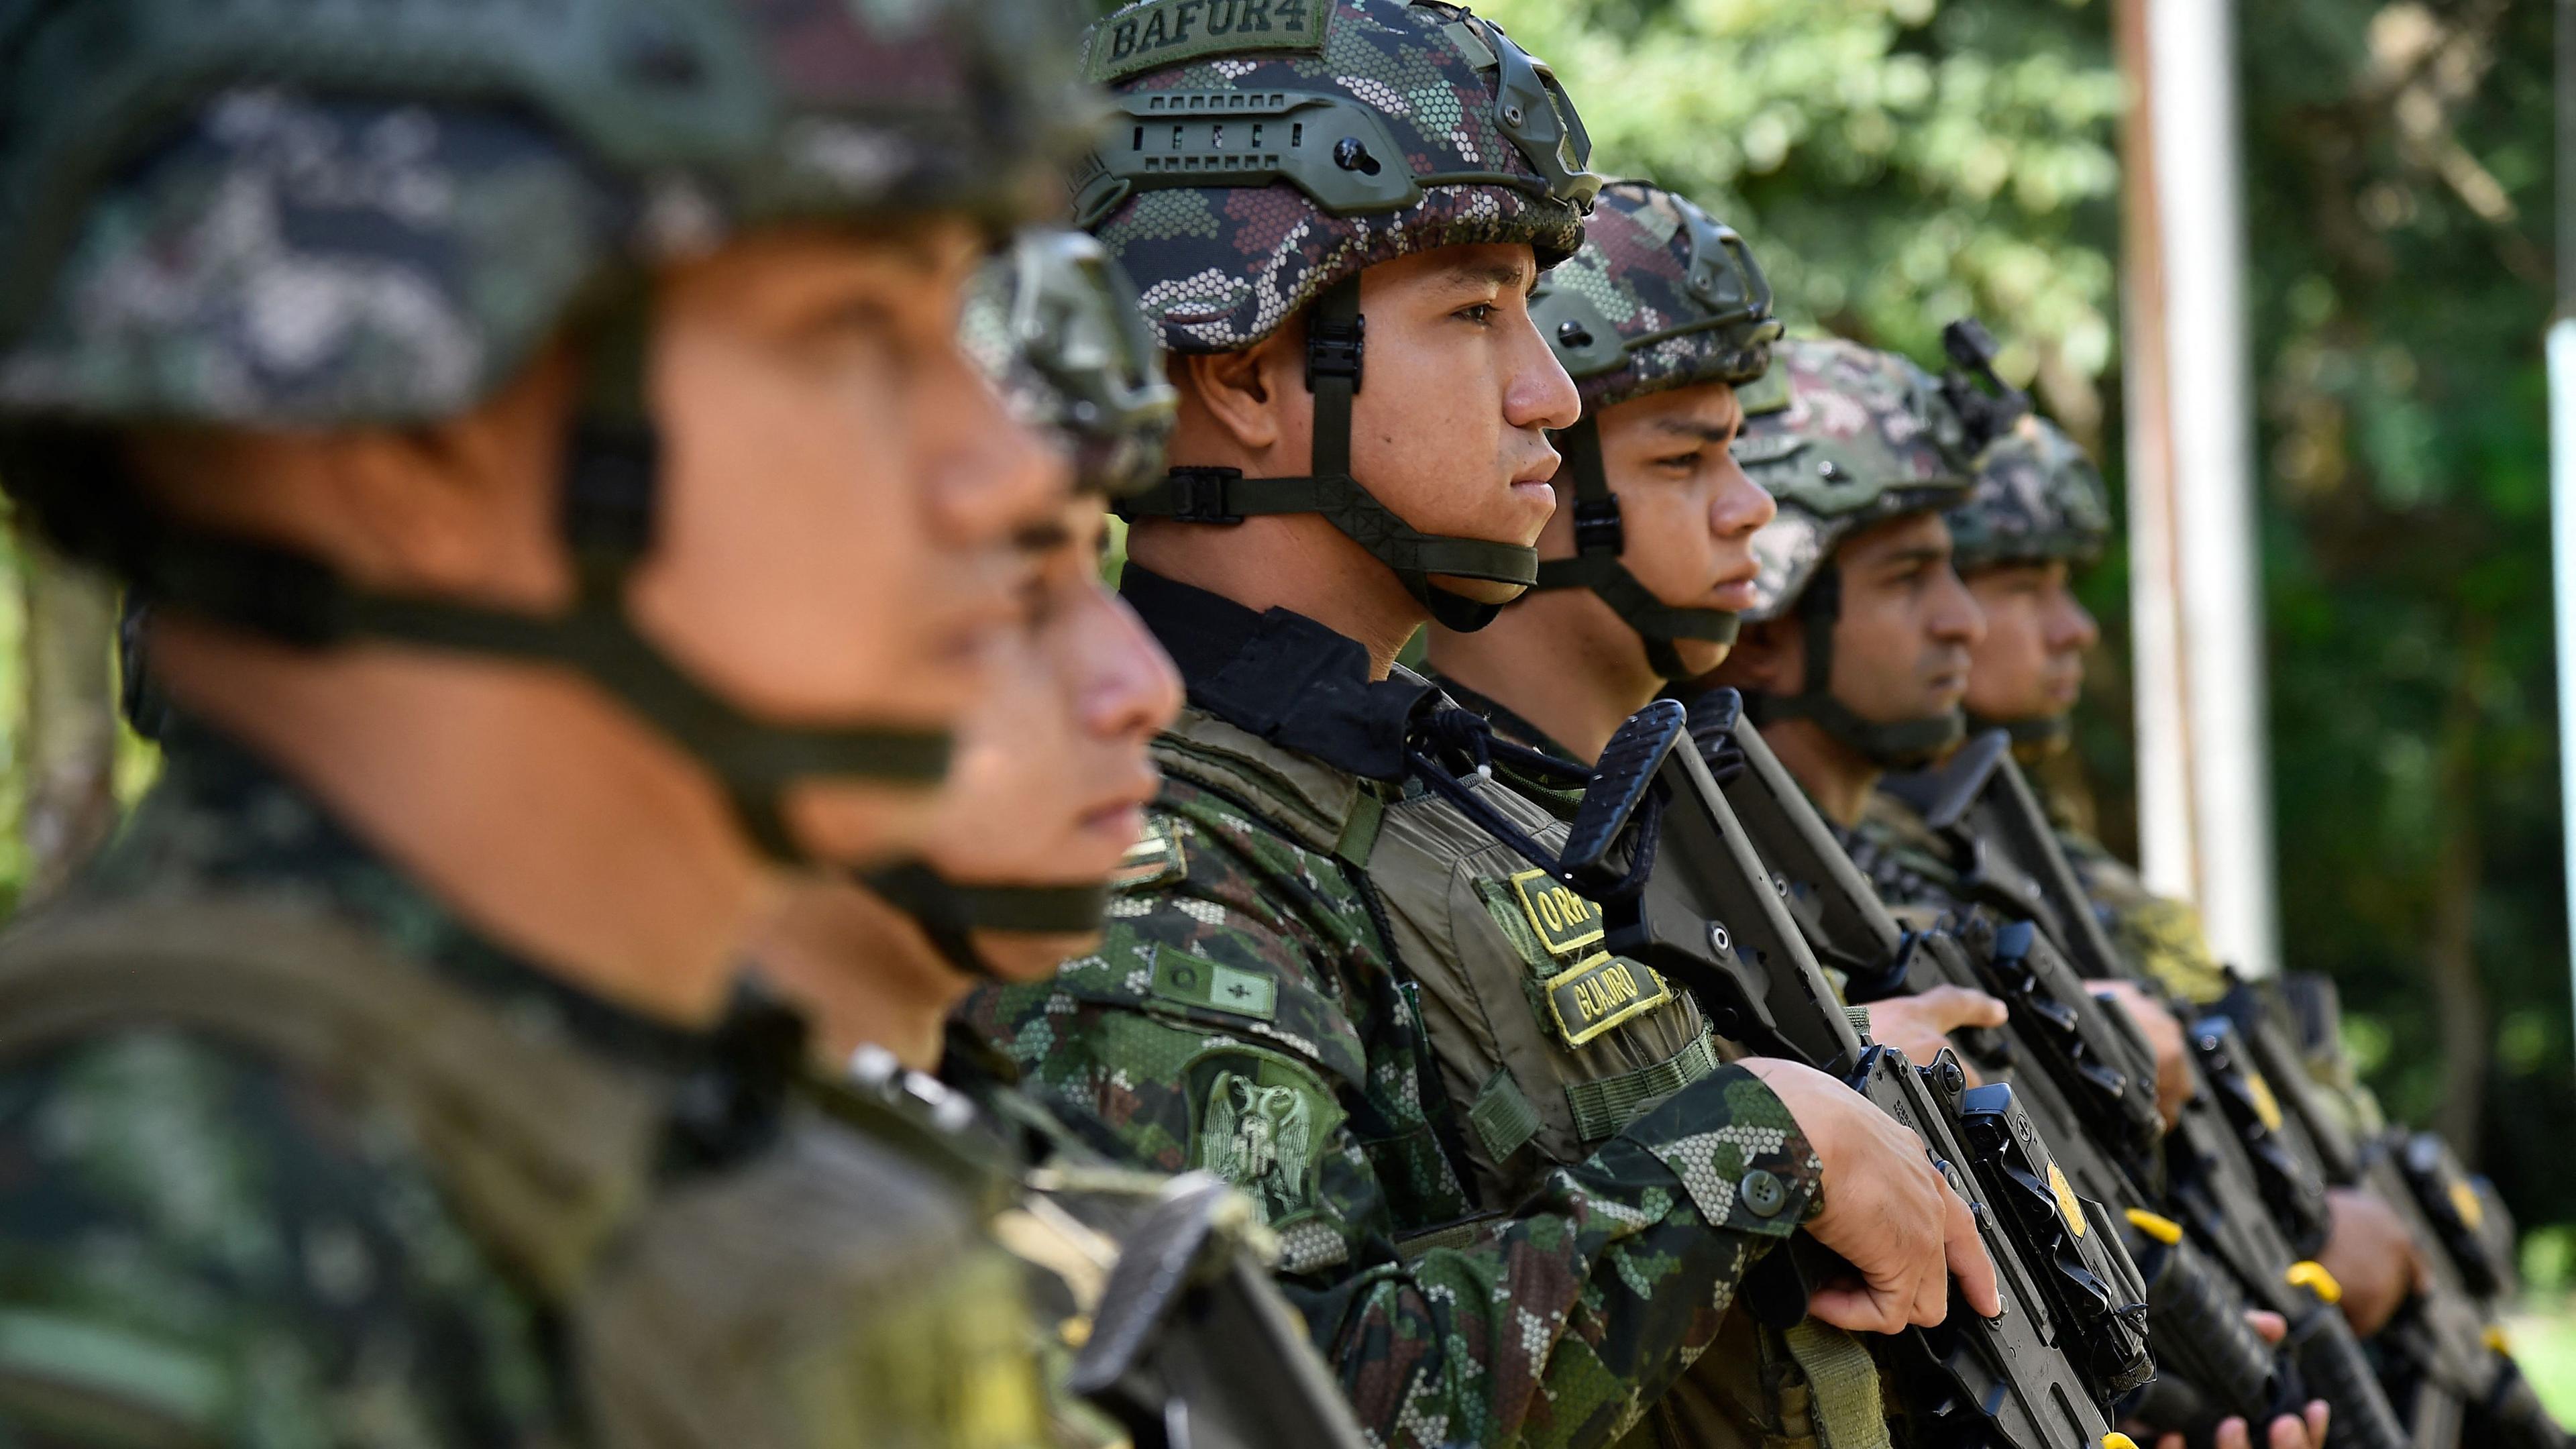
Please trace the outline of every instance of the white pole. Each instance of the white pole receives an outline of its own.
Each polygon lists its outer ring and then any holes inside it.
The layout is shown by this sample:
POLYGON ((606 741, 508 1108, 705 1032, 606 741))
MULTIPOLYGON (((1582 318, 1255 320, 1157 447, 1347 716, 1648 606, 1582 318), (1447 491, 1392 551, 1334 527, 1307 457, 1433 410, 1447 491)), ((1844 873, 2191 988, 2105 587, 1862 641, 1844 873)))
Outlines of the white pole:
POLYGON ((2160 376, 2162 417, 2142 420, 2161 436, 2132 442, 2132 461, 2161 462, 2163 471, 2133 473, 2133 514, 2158 513, 2135 530, 2142 865, 2149 886, 2196 900, 2216 954, 2252 975, 2271 975, 2278 961, 2253 452, 2241 155, 2231 0, 2156 0, 2141 6, 2146 147, 2150 152, 2153 245, 2159 249, 2160 376))
MULTIPOLYGON (((2546 350, 2549 406, 2553 586, 2562 796, 2562 831, 2570 837, 2564 848, 2571 942, 2576 944, 2576 316, 2563 316, 2549 327, 2546 350)), ((2571 951, 2571 989, 2576 989, 2576 951, 2571 951)))

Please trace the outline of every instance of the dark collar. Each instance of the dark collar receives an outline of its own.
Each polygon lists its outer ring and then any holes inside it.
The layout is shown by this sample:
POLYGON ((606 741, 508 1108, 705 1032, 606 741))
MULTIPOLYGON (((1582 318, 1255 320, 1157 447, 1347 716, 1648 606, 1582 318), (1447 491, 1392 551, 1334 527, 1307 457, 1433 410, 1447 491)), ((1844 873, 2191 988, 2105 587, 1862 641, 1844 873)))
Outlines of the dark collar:
POLYGON ((1190 703, 1247 732, 1365 778, 1394 782, 1406 774, 1404 743, 1419 709, 1436 692, 1417 682, 1370 680, 1369 658, 1363 645, 1303 615, 1276 608, 1261 614, 1219 595, 1160 576, 1131 562, 1122 575, 1121 594, 1173 657, 1185 683, 1190 703))
POLYGON ((1576 764, 1590 765, 1508 706, 1443 674, 1434 673, 1429 675, 1440 690, 1461 705, 1486 719, 1501 737, 1576 764))

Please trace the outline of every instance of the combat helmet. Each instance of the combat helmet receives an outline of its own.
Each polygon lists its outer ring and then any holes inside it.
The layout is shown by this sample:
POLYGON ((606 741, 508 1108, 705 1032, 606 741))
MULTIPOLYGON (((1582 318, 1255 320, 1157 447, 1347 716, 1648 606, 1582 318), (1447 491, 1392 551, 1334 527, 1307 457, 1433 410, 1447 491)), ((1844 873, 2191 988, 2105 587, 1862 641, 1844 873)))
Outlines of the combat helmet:
POLYGON ((1078 487, 1116 497, 1133 494, 1159 477, 1176 407, 1176 394, 1165 376, 1162 348, 1142 318, 1131 283, 1094 237, 1059 227, 1031 227, 980 272, 962 310, 960 333, 966 352, 991 376, 1016 420, 1057 441, 1072 458, 1078 487))
POLYGON ((582 672, 693 755, 725 786, 751 838, 775 855, 793 854, 777 803, 789 783, 822 776, 934 782, 946 768, 945 735, 867 725, 795 728, 739 711, 631 626, 623 582, 655 538, 658 447, 644 388, 651 270, 754 227, 797 221, 885 223, 936 211, 980 218, 997 237, 1048 210, 1048 174, 1087 140, 1097 107, 1083 100, 1048 0, 923 0, 865 6, 828 0, 558 0, 542 5, 396 0, 360 5, 244 0, 210 7, 137 0, 0 9, 0 476, 66 547, 109 565, 156 602, 305 646, 373 638, 541 661, 582 672), (283 428, 399 423, 455 416, 501 387, 549 337, 570 333, 582 353, 585 383, 563 465, 561 528, 581 580, 576 605, 553 617, 359 588, 303 553, 178 526, 140 505, 107 431, 147 421, 283 428))
POLYGON ((1955 566, 1963 573, 1995 565, 2062 560, 2079 567, 2097 562, 2109 544, 2112 522, 2103 478, 2088 454, 2055 424, 2035 414, 2026 414, 2007 432, 1988 443, 1975 461, 1973 488, 1966 500, 1946 514, 1953 539, 1955 566))
POLYGON ((1910 359, 1838 339, 1786 341, 1774 348, 1773 370, 1734 447, 1738 461, 1775 499, 1779 511, 1754 537, 1757 599, 1747 616, 1757 621, 1795 616, 1804 622, 1804 680, 1796 695, 1748 694, 1745 705, 1759 723, 1805 717, 1882 766, 1909 767, 1923 763, 1962 737, 1965 720, 1955 711, 1935 719, 1883 723, 1862 719, 1830 693, 1832 642, 1841 594, 1832 556, 1846 538, 1886 521, 1948 508, 1967 492, 1961 420, 1934 380, 1910 359))
POLYGON ((1181 468, 1120 510, 1128 517, 1223 525, 1261 514, 1318 513, 1384 563, 1444 626, 1480 628, 1496 610, 1433 585, 1435 574, 1529 586, 1537 578, 1534 548, 1426 534, 1405 523, 1350 473, 1350 402, 1364 383, 1365 335, 1358 281, 1364 268, 1443 246, 1482 242, 1529 243, 1545 268, 1575 253, 1600 179, 1588 171, 1589 139, 1555 76, 1492 23, 1454 5, 1400 0, 1140 0, 1094 23, 1083 48, 1088 77, 1112 87, 1117 113, 1101 146, 1076 173, 1076 221, 1095 232, 1138 284, 1145 315, 1177 353, 1247 350, 1308 310, 1305 381, 1315 396, 1311 476, 1244 479, 1235 469, 1181 468))
POLYGON ((1670 606, 1658 599, 1619 561, 1626 540, 1618 501, 1607 480, 1596 420, 1604 408, 1659 392, 1709 382, 1752 383, 1770 366, 1770 344, 1781 332, 1767 281, 1740 236, 1684 197, 1640 180, 1605 185, 1578 254, 1546 275, 1531 302, 1532 318, 1581 392, 1584 416, 1554 437, 1574 482, 1576 555, 1541 563, 1534 591, 1589 587, 1641 637, 1650 666, 1670 680, 1687 672, 1672 642, 1681 638, 1730 643, 1738 621, 1731 611, 1670 606))

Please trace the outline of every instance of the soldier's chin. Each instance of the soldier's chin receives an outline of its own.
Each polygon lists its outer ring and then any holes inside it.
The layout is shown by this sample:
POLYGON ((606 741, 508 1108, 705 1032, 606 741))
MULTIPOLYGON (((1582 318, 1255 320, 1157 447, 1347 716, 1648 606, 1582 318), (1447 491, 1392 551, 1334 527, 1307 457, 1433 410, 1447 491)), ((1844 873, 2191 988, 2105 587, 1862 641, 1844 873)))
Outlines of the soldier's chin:
POLYGON ((979 930, 973 933, 973 942, 979 955, 999 980, 1009 984, 1023 984, 1050 979, 1062 961, 1089 953, 1101 943, 1103 932, 1064 933, 1054 932, 1044 933, 979 930))
POLYGON ((1526 592, 1526 585, 1480 579, 1472 579, 1440 574, 1429 575, 1431 583, 1439 589, 1468 599, 1475 603, 1496 606, 1509 604, 1526 592))
POLYGON ((1723 664, 1731 652, 1731 645, 1706 640, 1685 639, 1673 641, 1675 652, 1684 667, 1683 680, 1694 679, 1713 672, 1723 664))

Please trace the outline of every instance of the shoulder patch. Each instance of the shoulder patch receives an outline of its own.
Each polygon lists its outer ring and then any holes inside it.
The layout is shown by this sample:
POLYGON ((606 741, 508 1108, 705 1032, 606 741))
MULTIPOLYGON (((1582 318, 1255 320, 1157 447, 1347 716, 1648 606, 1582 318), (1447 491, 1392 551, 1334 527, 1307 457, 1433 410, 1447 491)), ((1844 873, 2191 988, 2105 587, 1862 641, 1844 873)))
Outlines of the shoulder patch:
POLYGON ((1600 952, 1541 983, 1553 1022, 1568 1048, 1579 1048, 1616 1026, 1675 1001, 1667 982, 1647 965, 1600 952))
POLYGON ((1212 1172, 1252 1197, 1262 1222, 1276 1230, 1317 1213, 1320 1202, 1320 1166, 1327 1141, 1346 1115, 1310 1068, 1286 1056, 1253 1048, 1229 1046, 1208 1051, 1188 1063, 1184 1071, 1193 1120, 1188 1165, 1212 1172))
POLYGON ((1185 1005, 1269 1021, 1277 1014, 1278 982, 1260 973, 1212 961, 1158 942, 1154 947, 1150 989, 1153 995, 1185 1005))
POLYGON ((1142 0, 1095 23, 1086 39, 1086 71, 1092 82, 1105 84, 1207 55, 1249 52, 1322 52, 1334 7, 1329 0, 1142 0))
POLYGON ((1601 941, 1605 936, 1604 915, 1598 905, 1534 868, 1509 877, 1514 895, 1542 944, 1553 957, 1579 957, 1585 948, 1601 941))
POLYGON ((1186 877, 1187 859, 1182 839, 1183 827, 1176 820, 1153 814, 1148 818, 1143 835, 1128 848, 1110 881, 1113 890, 1135 890, 1163 884, 1186 877))

